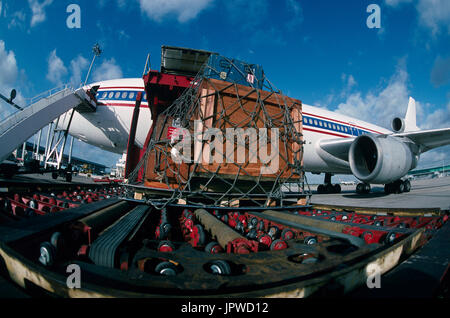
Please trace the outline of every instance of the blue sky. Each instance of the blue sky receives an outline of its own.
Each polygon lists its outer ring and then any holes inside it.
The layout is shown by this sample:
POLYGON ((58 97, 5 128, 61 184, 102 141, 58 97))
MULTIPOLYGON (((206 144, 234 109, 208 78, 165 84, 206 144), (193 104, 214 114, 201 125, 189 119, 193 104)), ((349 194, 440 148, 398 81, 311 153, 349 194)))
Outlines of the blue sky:
MULTIPOLYGON (((418 107, 418 124, 422 128, 450 127, 450 0, 348 0, 344 1, 304 0, 255 1, 241 0, 93 0, 0 0, 0 92, 6 95, 13 86, 19 91, 18 102, 63 83, 79 84, 84 78, 92 56, 91 49, 96 42, 100 43, 103 53, 94 66, 91 81, 119 77, 141 77, 147 53, 151 54, 152 69, 159 69, 161 45, 173 45, 208 50, 262 65, 269 80, 286 94, 299 99, 307 104, 325 107, 387 127, 394 116, 405 114, 409 95, 416 99, 418 107), (81 29, 71 29, 66 26, 67 6, 74 3, 81 7, 81 29), (380 8, 381 28, 368 28, 366 22, 370 14, 366 10, 369 4, 377 4, 380 8)), ((119 158, 77 142, 74 155, 111 165, 119 158)), ((450 147, 423 154, 421 166, 439 165, 449 157, 450 147)), ((8 105, 0 104, 3 116, 12 110, 8 105)))

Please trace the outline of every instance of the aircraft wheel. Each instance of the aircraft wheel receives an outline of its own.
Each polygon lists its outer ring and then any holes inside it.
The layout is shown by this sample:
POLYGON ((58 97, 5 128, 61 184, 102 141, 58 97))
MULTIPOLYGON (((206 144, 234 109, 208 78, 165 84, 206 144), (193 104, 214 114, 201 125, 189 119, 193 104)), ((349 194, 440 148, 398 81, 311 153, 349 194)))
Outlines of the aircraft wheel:
POLYGON ((358 194, 362 194, 364 190, 364 184, 362 183, 358 183, 356 187, 356 193, 358 194))
POLYGON ((325 193, 325 186, 322 184, 321 184, 317 187, 317 191, 320 195, 321 194, 325 193))
POLYGON ((364 188, 363 193, 367 194, 370 193, 371 189, 370 185, 368 184, 363 184, 364 188))
POLYGON ((404 183, 404 192, 410 192, 411 188, 411 184, 409 180, 405 180, 404 183))
POLYGON ((403 193, 405 189, 405 183, 404 185, 403 181, 400 181, 397 185, 397 193, 403 193))
POLYGON ((388 194, 392 193, 392 184, 385 184, 384 187, 384 191, 387 195, 388 194))
POLYGON ((334 189, 334 193, 341 193, 341 186, 339 184, 335 184, 333 187, 334 189))
POLYGON ((55 181, 57 179, 58 175, 58 173, 56 172, 52 172, 52 177, 55 181))

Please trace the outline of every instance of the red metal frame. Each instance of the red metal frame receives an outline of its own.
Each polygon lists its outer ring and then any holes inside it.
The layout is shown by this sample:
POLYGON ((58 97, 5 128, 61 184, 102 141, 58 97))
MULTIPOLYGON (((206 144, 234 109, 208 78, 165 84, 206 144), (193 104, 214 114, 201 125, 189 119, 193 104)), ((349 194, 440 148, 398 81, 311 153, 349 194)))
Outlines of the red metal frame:
POLYGON ((135 145, 135 139, 137 127, 139 116, 140 107, 142 99, 142 92, 138 92, 131 122, 129 135, 127 147, 127 157, 125 165, 125 178, 128 178, 128 176, 136 166, 138 164, 140 157, 140 148, 135 145))
MULTIPOLYGON (((143 76, 144 83, 144 87, 147 97, 152 118, 152 125, 148 133, 142 149, 140 148, 139 159, 133 167, 134 168, 145 153, 148 147, 158 115, 166 108, 172 104, 184 91, 188 87, 190 86, 194 77, 162 73, 152 70, 143 76)), ((138 180, 140 183, 143 179, 144 170, 140 169, 138 176, 138 180)), ((127 157, 127 164, 128 162, 128 155, 127 157)))

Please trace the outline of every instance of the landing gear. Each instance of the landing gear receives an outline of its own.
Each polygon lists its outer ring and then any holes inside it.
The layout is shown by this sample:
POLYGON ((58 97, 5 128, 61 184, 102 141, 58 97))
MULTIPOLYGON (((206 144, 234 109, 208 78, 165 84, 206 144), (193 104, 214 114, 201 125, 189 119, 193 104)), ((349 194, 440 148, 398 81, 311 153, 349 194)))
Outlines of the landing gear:
POLYGON ((386 194, 395 193, 399 194, 400 193, 406 192, 410 192, 411 188, 411 184, 409 180, 402 180, 400 179, 388 184, 387 183, 384 187, 384 190, 386 194))
POLYGON ((338 184, 334 184, 334 186, 331 182, 331 178, 332 174, 328 173, 325 173, 324 184, 320 184, 317 188, 317 192, 320 194, 331 193, 340 193, 341 191, 341 186, 338 184))
POLYGON ((356 187, 356 193, 359 194, 366 194, 370 193, 371 189, 370 184, 364 183, 358 183, 356 187))

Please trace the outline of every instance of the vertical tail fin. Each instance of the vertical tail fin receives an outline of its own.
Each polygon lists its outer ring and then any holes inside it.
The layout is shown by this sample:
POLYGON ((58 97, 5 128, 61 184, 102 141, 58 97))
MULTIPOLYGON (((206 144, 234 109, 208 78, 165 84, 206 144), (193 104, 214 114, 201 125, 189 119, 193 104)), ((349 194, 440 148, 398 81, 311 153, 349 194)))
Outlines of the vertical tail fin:
POLYGON ((416 124, 416 107, 415 100, 411 97, 409 97, 409 101, 407 110, 404 121, 405 123, 405 131, 415 131, 419 130, 419 129, 416 124))

